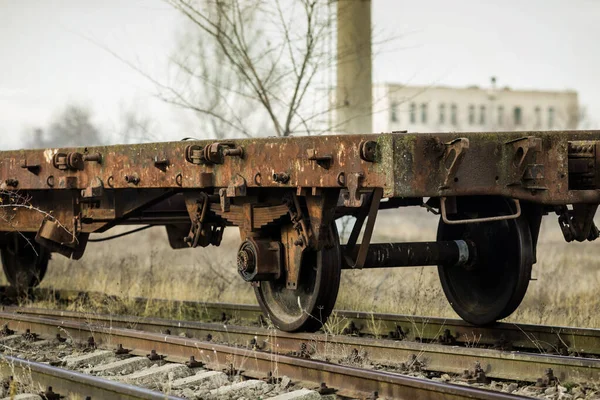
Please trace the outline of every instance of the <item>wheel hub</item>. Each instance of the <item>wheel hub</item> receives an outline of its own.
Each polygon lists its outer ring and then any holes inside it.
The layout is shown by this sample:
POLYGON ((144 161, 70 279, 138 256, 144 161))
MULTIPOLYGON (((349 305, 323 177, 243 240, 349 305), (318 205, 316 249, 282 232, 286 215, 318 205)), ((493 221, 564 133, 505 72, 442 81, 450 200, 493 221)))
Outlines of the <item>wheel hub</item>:
POLYGON ((238 271, 242 274, 252 274, 256 267, 256 258, 253 252, 248 248, 243 248, 238 251, 237 257, 237 263, 238 271))
POLYGON ((263 239, 247 238, 241 245, 237 254, 237 264, 238 272, 244 280, 250 282, 267 281, 279 278, 281 274, 281 257, 282 253, 281 248, 282 246, 280 242, 271 241, 267 239, 263 239))

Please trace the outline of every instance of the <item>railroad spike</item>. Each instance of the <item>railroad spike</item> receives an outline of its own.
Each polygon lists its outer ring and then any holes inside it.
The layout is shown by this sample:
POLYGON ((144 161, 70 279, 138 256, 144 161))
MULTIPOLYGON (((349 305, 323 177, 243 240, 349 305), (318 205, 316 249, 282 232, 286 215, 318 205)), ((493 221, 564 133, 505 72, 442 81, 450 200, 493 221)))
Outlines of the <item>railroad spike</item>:
POLYGON ((9 329, 8 324, 4 324, 1 330, 0 331, 0 335, 3 336, 8 336, 14 334, 14 330, 9 329))
POLYGON ((132 351, 129 349, 124 348, 122 344, 119 343, 114 351, 115 354, 118 355, 126 355, 130 353, 132 351))
POLYGON ((54 392, 52 386, 48 386, 50 387, 47 387, 46 391, 40 393, 40 395, 43 399, 48 400, 59 400, 63 397, 59 394, 54 392))
POLYGON ((476 361, 473 370, 464 370, 464 371, 460 378, 464 381, 470 383, 481 383, 486 384, 490 382, 485 373, 485 372, 481 366, 480 362, 476 361))
POLYGON ((404 331, 400 325, 396 325, 395 330, 390 332, 389 331, 388 337, 392 338, 393 339, 402 340, 406 339, 407 335, 406 331, 405 333, 404 331))
POLYGON ((199 368, 204 366, 204 363, 195 359, 195 356, 191 355, 188 361, 184 364, 190 368, 199 368))
POLYGON ((318 389, 317 390, 318 393, 323 396, 328 395, 332 395, 336 393, 337 391, 337 389, 332 388, 328 387, 326 383, 322 381, 318 389))
POLYGON ((350 321, 348 325, 342 330, 342 334, 347 335, 354 335, 358 336, 360 335, 361 329, 357 327, 357 326, 354 321, 350 321))
POLYGON ((442 335, 439 336, 437 340, 440 343, 444 345, 455 345, 457 341, 455 336, 452 335, 449 329, 445 329, 442 335))
POLYGON ((23 338, 28 341, 34 341, 38 339, 38 334, 31 332, 29 328, 27 328, 25 332, 22 335, 23 338))
POLYGON ((151 354, 147 354, 147 358, 151 361, 163 361, 166 356, 158 354, 156 351, 157 350, 152 349, 150 353, 151 354))

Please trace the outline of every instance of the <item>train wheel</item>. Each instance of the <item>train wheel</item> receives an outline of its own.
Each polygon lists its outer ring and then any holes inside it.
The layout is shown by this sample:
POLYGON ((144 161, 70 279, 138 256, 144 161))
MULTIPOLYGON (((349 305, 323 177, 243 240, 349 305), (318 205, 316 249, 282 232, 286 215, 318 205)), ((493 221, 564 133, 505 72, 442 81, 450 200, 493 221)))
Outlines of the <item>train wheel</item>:
MULTIPOLYGON (((469 224, 449 225, 440 220, 437 237, 438 240, 456 240, 461 239, 473 241, 478 252, 474 264, 464 267, 454 267, 438 266, 438 272, 443 289, 448 300, 457 314, 466 321, 476 325, 485 325, 506 317, 513 313, 521 302, 526 292, 531 275, 533 260, 533 247, 530 229, 526 219, 522 216, 516 219, 469 224)), ((512 204, 505 198, 476 197, 457 198, 459 214, 457 218, 477 218, 512 214, 512 204)))
POLYGON ((321 328, 333 310, 337 296, 340 282, 341 270, 341 259, 339 238, 334 224, 332 228, 334 238, 332 247, 317 251, 306 250, 304 254, 297 289, 292 290, 286 288, 285 276, 275 281, 263 281, 255 289, 255 294, 263 313, 269 317, 274 325, 279 329, 290 332, 297 331, 307 331, 314 332, 321 328))
POLYGON ((45 275, 50 257, 50 252, 35 241, 35 235, 27 233, 10 233, 8 239, 0 251, 3 269, 8 282, 20 293, 24 293, 29 289, 38 286, 45 275))

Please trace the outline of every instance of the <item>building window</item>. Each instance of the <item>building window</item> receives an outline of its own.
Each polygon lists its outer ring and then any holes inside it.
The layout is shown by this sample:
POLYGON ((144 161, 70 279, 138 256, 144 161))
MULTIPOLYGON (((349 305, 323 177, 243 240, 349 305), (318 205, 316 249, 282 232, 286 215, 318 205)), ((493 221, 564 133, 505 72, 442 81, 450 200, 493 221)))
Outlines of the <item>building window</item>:
POLYGON ((416 105, 415 103, 411 103, 410 106, 410 122, 411 124, 415 124, 416 122, 416 105))
POLYGON ((444 105, 443 103, 439 105, 439 122, 440 124, 444 124, 445 122, 445 103, 444 105))
POLYGON ((485 120, 486 108, 484 105, 481 105, 480 108, 479 123, 480 125, 484 125, 485 124, 485 120))
POLYGON ((538 105, 538 107, 535 107, 535 126, 537 127, 541 127, 542 123, 541 122, 541 109, 538 105))
POLYGON ((521 107, 517 106, 518 107, 514 107, 513 114, 514 125, 516 126, 520 126, 522 123, 522 111, 521 107))
POLYGON ((554 125, 554 109, 553 107, 549 107, 548 110, 548 129, 553 129, 554 125))
POLYGON ((421 121, 423 124, 427 123, 427 104, 423 103, 421 106, 421 121))
POLYGON ((452 125, 457 125, 457 106, 456 104, 452 104, 451 107, 451 121, 452 125))
POLYGON ((470 105, 469 108, 469 124, 471 125, 475 124, 475 107, 474 105, 470 105))
POLYGON ((498 126, 503 126, 504 124, 504 107, 502 106, 498 106, 498 126))
POLYGON ((390 112, 390 118, 391 122, 399 122, 398 117, 398 104, 397 102, 393 102, 391 103, 390 112))

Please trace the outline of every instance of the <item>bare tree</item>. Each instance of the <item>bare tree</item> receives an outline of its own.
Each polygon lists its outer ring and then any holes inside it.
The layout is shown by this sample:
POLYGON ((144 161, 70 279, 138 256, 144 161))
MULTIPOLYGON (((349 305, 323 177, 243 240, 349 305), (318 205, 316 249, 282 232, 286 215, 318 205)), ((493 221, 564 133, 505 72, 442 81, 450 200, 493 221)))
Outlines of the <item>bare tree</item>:
POLYGON ((29 148, 54 147, 87 146, 101 145, 106 142, 99 130, 91 121, 91 111, 83 106, 75 105, 68 105, 64 110, 50 125, 46 130, 38 127, 33 130, 25 141, 24 146, 29 148))
POLYGON ((287 136, 294 133, 309 134, 315 131, 319 117, 326 117, 328 110, 314 111, 315 98, 319 96, 327 103, 329 94, 313 91, 318 74, 325 73, 326 67, 332 64, 332 52, 327 47, 331 32, 330 1, 318 0, 168 0, 171 5, 181 12, 189 22, 189 26, 172 61, 175 67, 174 82, 169 85, 160 85, 160 95, 165 101, 195 112, 205 123, 202 127, 205 132, 217 137, 225 136, 227 132, 251 137, 263 132, 276 136, 287 136))
POLYGON ((141 111, 137 105, 133 104, 131 105, 122 107, 116 130, 117 135, 120 141, 125 143, 156 142, 161 140, 153 133, 154 127, 153 121, 148 115, 141 111))

